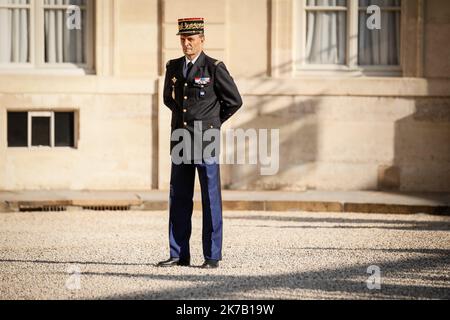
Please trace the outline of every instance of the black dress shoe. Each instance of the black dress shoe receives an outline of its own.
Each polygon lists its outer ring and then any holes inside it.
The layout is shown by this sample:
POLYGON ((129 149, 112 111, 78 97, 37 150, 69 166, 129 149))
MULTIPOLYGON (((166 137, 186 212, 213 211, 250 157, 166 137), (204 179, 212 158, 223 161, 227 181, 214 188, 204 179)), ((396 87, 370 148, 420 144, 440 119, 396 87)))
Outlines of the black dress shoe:
POLYGON ((178 258, 169 258, 168 260, 162 261, 157 264, 158 267, 165 267, 182 266, 188 266, 190 265, 190 261, 188 260, 182 260, 178 258))
POLYGON ((219 267, 219 261, 215 260, 205 260, 205 261, 201 267, 201 268, 206 269, 214 269, 219 267))

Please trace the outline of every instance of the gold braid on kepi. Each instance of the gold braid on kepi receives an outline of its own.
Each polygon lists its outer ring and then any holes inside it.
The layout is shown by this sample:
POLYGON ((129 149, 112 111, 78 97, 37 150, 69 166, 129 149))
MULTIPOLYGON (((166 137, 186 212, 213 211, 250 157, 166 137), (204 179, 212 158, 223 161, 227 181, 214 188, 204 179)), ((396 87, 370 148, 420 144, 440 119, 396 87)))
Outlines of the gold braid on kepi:
POLYGON ((176 35, 189 35, 200 34, 204 34, 204 18, 184 18, 178 20, 178 25, 179 31, 176 35))

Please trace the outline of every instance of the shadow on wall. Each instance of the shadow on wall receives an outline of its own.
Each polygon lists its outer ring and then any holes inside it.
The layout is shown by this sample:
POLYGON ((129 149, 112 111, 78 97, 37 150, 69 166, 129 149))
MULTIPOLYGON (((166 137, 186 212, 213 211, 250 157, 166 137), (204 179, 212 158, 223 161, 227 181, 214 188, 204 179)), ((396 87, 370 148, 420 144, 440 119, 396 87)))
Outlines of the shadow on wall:
POLYGON ((394 160, 394 166, 382 168, 379 173, 379 189, 388 191, 429 192, 450 192, 450 100, 446 98, 417 98, 416 102, 415 111, 412 115, 399 120, 395 123, 394 160))
MULTIPOLYGON (((271 96, 270 92, 275 88, 276 82, 265 96, 245 96, 245 111, 231 120, 233 128, 251 129, 280 128, 280 155, 279 172, 274 176, 264 176, 260 174, 261 165, 222 165, 224 189, 251 190, 287 190, 300 191, 318 188, 320 152, 320 138, 323 122, 320 117, 322 100, 323 96, 271 96)), ((393 152, 392 164, 377 163, 378 171, 369 173, 374 177, 373 182, 365 187, 360 185, 357 190, 387 191, 391 193, 416 192, 427 199, 434 200, 434 195, 425 193, 450 192, 450 98, 440 97, 410 97, 415 106, 408 116, 400 119, 392 119, 394 127, 394 141, 385 142, 392 144, 393 152)), ((246 151, 248 155, 249 148, 247 144, 246 151)), ((271 83, 264 83, 265 88, 271 83)))
MULTIPOLYGON (((320 96, 309 97, 295 96, 246 96, 247 113, 233 121, 233 127, 247 129, 280 128, 280 145, 279 172, 274 176, 264 176, 260 174, 261 165, 223 165, 224 188, 229 189, 284 190, 316 189, 318 176, 316 170, 319 157, 319 143, 321 124, 319 117, 321 100, 320 96)), ((450 192, 450 100, 446 98, 428 98, 416 98, 415 111, 406 117, 395 121, 393 146, 394 152, 393 166, 379 164, 377 186, 375 190, 391 192, 417 192, 432 200, 434 195, 427 196, 422 193, 450 192)), ((249 149, 247 144, 246 152, 248 155, 249 149)), ((374 190, 372 186, 365 190, 374 190)))
MULTIPOLYGON (((268 165, 262 165, 258 156, 258 165, 233 165, 225 164, 221 167, 224 187, 226 189, 256 189, 275 190, 305 188, 287 178, 281 179, 276 177, 289 175, 289 170, 294 167, 297 173, 304 168, 304 178, 306 178, 317 159, 318 147, 319 123, 317 119, 317 113, 320 97, 313 98, 289 96, 276 97, 270 96, 247 96, 245 100, 248 115, 233 120, 233 128, 240 128, 244 130, 253 129, 258 133, 260 129, 269 129, 267 133, 270 142, 271 130, 279 128, 279 155, 279 169, 275 176, 261 176, 262 166, 267 169, 268 165), (296 119, 287 123, 286 119, 296 119)), ((251 148, 246 143, 246 163, 248 163, 248 156, 251 148)), ((271 157, 271 147, 268 143, 267 156, 271 157)), ((225 147, 225 153, 229 152, 225 147)))
MULTIPOLYGON (((318 158, 318 149, 319 123, 317 117, 318 109, 320 102, 320 96, 313 97, 286 95, 269 95, 276 89, 276 85, 272 80, 270 88, 266 82, 264 86, 268 94, 263 96, 249 95, 244 96, 244 105, 245 113, 238 112, 230 121, 232 129, 255 129, 258 135, 260 129, 268 129, 267 136, 269 141, 267 145, 267 157, 271 158, 271 129, 279 129, 279 170, 274 176, 261 176, 262 166, 267 169, 268 165, 262 165, 259 156, 257 156, 257 165, 248 165, 251 149, 247 141, 245 148, 246 165, 229 164, 225 161, 221 166, 221 176, 223 189, 242 190, 296 190, 315 189, 314 183, 310 185, 303 183, 292 183, 290 179, 280 179, 276 177, 289 175, 290 169, 294 169, 298 172, 303 172, 303 177, 307 177, 318 158), (293 119, 297 121, 287 122, 285 119, 293 119)), ((281 70, 292 68, 292 62, 280 64, 277 68, 281 70)), ((268 73, 265 72, 254 76, 254 78, 266 77, 268 73)), ((224 144, 222 152, 226 154, 230 152, 224 144)), ((233 155, 236 162, 236 147, 233 155)), ((249 88, 251 92, 257 88, 249 88)), ((222 133, 222 138, 226 137, 225 133, 222 133)), ((257 146, 256 151, 260 150, 257 146)))

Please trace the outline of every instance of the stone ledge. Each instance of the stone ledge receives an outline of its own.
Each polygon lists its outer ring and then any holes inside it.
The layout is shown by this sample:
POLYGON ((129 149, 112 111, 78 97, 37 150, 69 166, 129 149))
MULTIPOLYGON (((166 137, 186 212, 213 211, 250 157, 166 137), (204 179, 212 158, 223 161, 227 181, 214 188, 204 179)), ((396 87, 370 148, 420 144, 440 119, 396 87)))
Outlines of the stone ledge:
POLYGON ((418 214, 420 213, 434 215, 450 215, 450 206, 425 206, 409 205, 387 204, 360 203, 345 203, 343 212, 356 213, 372 213, 389 214, 387 213, 396 214, 418 214))
MULTIPOLYGON (((235 200, 231 201, 223 200, 223 210, 228 211, 267 211, 284 212, 295 211, 318 212, 354 213, 383 214, 415 214, 450 215, 450 206, 442 205, 416 205, 394 204, 368 203, 337 202, 317 201, 259 201, 235 200)), ((61 207, 68 209, 68 211, 96 208, 100 210, 104 207, 108 210, 124 210, 128 207, 130 210, 147 211, 161 211, 168 210, 168 202, 157 200, 146 201, 136 200, 53 200, 49 201, 0 201, 0 212, 37 211, 38 208, 48 208, 42 211, 66 211, 57 209, 61 207)), ((201 210, 202 206, 201 201, 194 201, 194 210, 201 210)))

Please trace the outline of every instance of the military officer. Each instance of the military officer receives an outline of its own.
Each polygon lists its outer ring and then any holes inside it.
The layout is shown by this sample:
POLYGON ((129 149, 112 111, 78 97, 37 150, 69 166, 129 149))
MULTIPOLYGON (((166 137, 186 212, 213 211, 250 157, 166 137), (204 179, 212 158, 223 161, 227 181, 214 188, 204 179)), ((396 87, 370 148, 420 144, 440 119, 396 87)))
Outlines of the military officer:
POLYGON ((169 214, 169 230, 170 258, 157 264, 164 267, 190 265, 190 251, 189 242, 191 234, 191 222, 195 176, 197 170, 201 187, 203 217, 202 238, 204 262, 201 268, 217 268, 222 257, 222 207, 219 158, 220 135, 211 140, 216 147, 210 155, 205 152, 209 143, 202 137, 206 130, 220 130, 222 124, 232 116, 242 105, 242 99, 232 77, 223 63, 206 55, 203 51, 204 40, 204 18, 178 19, 180 42, 185 56, 167 62, 164 89, 164 103, 172 111, 171 130, 172 128, 171 147, 172 164, 171 168, 169 214), (182 132, 180 139, 176 139, 174 132, 182 132), (197 137, 201 139, 199 145, 197 137))

